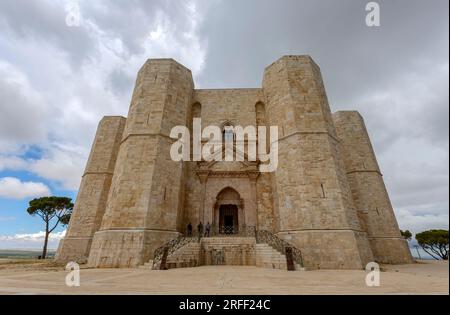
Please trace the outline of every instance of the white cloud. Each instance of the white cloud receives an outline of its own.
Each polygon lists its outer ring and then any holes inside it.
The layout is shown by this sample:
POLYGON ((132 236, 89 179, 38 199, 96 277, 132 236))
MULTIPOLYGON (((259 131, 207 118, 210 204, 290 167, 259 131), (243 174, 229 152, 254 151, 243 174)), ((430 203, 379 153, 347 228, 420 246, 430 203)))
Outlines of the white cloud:
POLYGON ((192 70, 197 86, 214 87, 260 85, 262 69, 283 54, 311 54, 321 66, 332 108, 359 109, 365 117, 400 224, 403 228, 418 229, 448 219, 448 29, 448 17, 441 8, 449 5, 445 0, 432 6, 416 1, 386 3, 386 24, 376 32, 370 32, 360 20, 362 12, 354 5, 329 2, 325 11, 322 6, 305 1, 286 1, 281 5, 272 1, 244 1, 239 10, 229 1, 104 1, 79 1, 82 22, 79 27, 66 27, 65 22, 66 6, 74 0, 43 1, 2 0, 0 7, 0 170, 26 170, 58 184, 67 189, 77 189, 98 122, 105 115, 126 115, 137 71, 147 58, 171 56, 192 70), (29 146, 37 146, 42 154, 38 158, 25 155, 29 146), (315 17, 326 14, 327 23, 315 17), (426 22, 417 24, 417 17, 426 22), (330 47, 339 47, 330 54, 330 47))
MULTIPOLYGON (((45 238, 45 231, 38 231, 40 232, 33 233, 17 234, 9 236, 7 235, 0 236, 0 240, 3 241, 17 240, 35 242, 43 242, 45 238)), ((65 229, 64 231, 51 233, 49 236, 49 240, 60 240, 65 237, 66 231, 65 229)))
MULTIPOLYGON (((5 249, 40 249, 42 248, 45 236, 44 230, 39 232, 26 234, 4 235, 0 235, 0 248, 5 249)), ((60 240, 63 239, 66 233, 66 230, 59 232, 54 232, 49 235, 48 246, 49 249, 56 249, 58 245, 60 240)))
POLYGON ((27 162, 23 159, 19 157, 15 156, 4 156, 0 155, 0 171, 7 170, 16 170, 25 169, 27 166, 27 162))
POLYGON ((75 147, 68 145, 66 146, 54 144, 41 159, 29 161, 28 164, 28 169, 39 176, 59 183, 64 189, 75 190, 79 188, 79 185, 86 160, 87 150, 81 147, 75 147))
POLYGON ((410 230, 415 233, 435 227, 448 228, 449 193, 448 112, 448 81, 449 67, 448 63, 436 63, 421 62, 414 67, 403 72, 364 94, 359 96, 355 101, 364 116, 391 199, 397 215, 397 219, 401 228, 410 230))
POLYGON ((175 5, 165 1, 138 2, 126 9, 129 4, 97 1, 80 2, 81 22, 80 27, 66 27, 64 16, 66 12, 65 7, 70 1, 42 1, 38 7, 35 3, 22 2, 0 3, 0 24, 3 28, 0 44, 0 111, 0 170, 25 170, 59 184, 65 189, 77 190, 98 122, 105 115, 126 115, 137 71, 148 58, 171 57, 191 68, 196 76, 202 72, 207 45, 199 38, 198 31, 206 5, 199 6, 196 1, 186 1, 175 5), (39 147, 43 156, 31 159, 25 155, 31 145, 39 147), (16 16, 17 12, 25 9, 25 13, 16 16))
POLYGON ((82 172, 83 172, 88 154, 88 148, 71 144, 52 143, 52 144, 41 147, 42 151, 42 155, 39 159, 27 158, 11 155, 0 155, 0 171, 8 170, 21 171, 27 171, 37 175, 56 184, 63 189, 72 190, 78 190, 81 179, 82 172))
POLYGON ((50 190, 45 184, 37 182, 23 182, 19 179, 12 177, 4 177, 0 179, 0 197, 11 199, 22 199, 26 198, 35 197, 50 196, 50 190))
POLYGON ((0 60, 0 97, 1 101, 0 106, 1 111, 0 120, 0 148, 2 152, 10 152, 19 149, 23 145, 40 142, 46 139, 46 132, 45 121, 48 109, 45 105, 40 94, 36 92, 27 78, 21 71, 11 64, 0 60))
POLYGON ((415 234, 426 230, 435 229, 449 229, 449 213, 426 213, 418 214, 413 211, 403 210, 405 209, 401 209, 396 211, 396 215, 399 222, 400 228, 404 230, 408 229, 415 234))

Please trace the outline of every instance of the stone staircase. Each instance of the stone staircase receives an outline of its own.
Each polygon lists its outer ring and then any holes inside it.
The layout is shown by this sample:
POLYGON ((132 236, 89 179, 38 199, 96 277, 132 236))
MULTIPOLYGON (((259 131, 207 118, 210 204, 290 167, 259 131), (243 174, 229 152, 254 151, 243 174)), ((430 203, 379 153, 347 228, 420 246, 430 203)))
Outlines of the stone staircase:
MULTIPOLYGON (((178 249, 173 253, 167 257, 166 266, 168 269, 179 268, 196 267, 200 265, 200 251, 201 247, 200 243, 196 242, 191 242, 178 249)), ((160 261, 154 265, 152 260, 138 268, 145 269, 151 269, 160 270, 160 261)))
MULTIPOLYGON (((287 264, 286 255, 282 254, 267 244, 263 243, 261 244, 256 244, 256 266, 264 268, 271 268, 276 269, 287 270, 287 264)), ((295 270, 304 270, 301 265, 295 263, 295 270)))
MULTIPOLYGON (((265 243, 257 243, 256 237, 234 237, 230 236, 222 237, 214 237, 202 238, 200 242, 196 241, 187 242, 172 252, 167 256, 166 265, 166 269, 193 267, 208 265, 230 265, 253 266, 275 269, 287 270, 287 265, 286 256, 269 245, 265 243)), ((152 260, 139 267, 143 269, 152 269, 159 270, 161 261, 157 259, 155 264, 152 260)), ((295 270, 304 270, 300 264, 295 264, 295 270)))
POLYGON ((271 247, 267 244, 256 244, 256 266, 266 268, 280 269, 287 270, 286 256, 280 253, 271 247))

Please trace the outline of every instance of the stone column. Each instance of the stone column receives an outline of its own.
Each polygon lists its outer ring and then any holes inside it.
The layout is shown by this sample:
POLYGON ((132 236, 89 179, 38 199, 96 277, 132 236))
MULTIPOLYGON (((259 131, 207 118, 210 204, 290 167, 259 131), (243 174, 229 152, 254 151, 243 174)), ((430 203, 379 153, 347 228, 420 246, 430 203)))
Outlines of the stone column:
POLYGON ((371 142, 363 119, 357 111, 342 111, 333 114, 334 123, 341 142, 345 165, 354 200, 362 226, 368 234, 370 244, 376 261, 383 263, 411 263, 413 260, 406 240, 401 236, 398 225, 371 142))
POLYGON ((258 209, 257 190, 257 180, 260 174, 259 173, 259 172, 254 171, 256 172, 248 172, 249 179, 251 188, 251 199, 254 200, 255 206, 255 210, 254 212, 255 216, 253 222, 249 222, 248 218, 246 218, 246 224, 249 225, 254 225, 256 228, 258 225, 258 209))
POLYGON ((124 117, 104 117, 99 123, 94 141, 81 183, 77 198, 65 238, 60 241, 59 247, 55 257, 57 261, 62 262, 74 261, 85 262, 89 254, 94 233, 99 229, 104 212, 119 148, 126 120, 124 117))
POLYGON ((201 221, 204 225, 205 223, 205 203, 206 185, 209 172, 210 171, 198 171, 197 173, 200 180, 202 186, 201 199, 201 207, 199 210, 199 221, 201 221))

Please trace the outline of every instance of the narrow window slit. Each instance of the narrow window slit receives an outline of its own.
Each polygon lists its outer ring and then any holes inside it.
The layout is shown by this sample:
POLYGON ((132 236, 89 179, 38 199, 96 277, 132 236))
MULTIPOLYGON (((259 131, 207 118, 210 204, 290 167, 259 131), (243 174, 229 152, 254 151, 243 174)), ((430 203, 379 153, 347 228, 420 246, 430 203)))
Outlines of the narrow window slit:
POLYGON ((322 197, 325 198, 326 198, 326 196, 323 183, 321 183, 322 197))

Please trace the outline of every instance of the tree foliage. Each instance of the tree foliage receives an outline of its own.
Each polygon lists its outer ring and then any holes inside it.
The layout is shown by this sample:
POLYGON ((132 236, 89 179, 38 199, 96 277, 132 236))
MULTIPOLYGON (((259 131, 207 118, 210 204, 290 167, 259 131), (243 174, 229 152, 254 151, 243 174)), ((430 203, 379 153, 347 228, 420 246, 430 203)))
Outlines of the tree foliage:
POLYGON ((402 231, 404 230, 400 230, 402 237, 409 241, 412 239, 412 233, 408 230, 402 231))
POLYGON ((425 252, 426 252, 436 260, 442 259, 444 260, 448 260, 449 242, 449 230, 429 230, 416 234, 416 239, 425 252))
POLYGON ((59 224, 66 225, 69 223, 70 217, 74 206, 72 202, 71 198, 63 197, 59 197, 53 196, 51 197, 43 197, 34 199, 29 202, 29 206, 27 209, 28 213, 33 216, 39 216, 45 223, 45 237, 43 250, 42 255, 42 259, 46 259, 48 239, 50 233, 52 233, 59 224))

